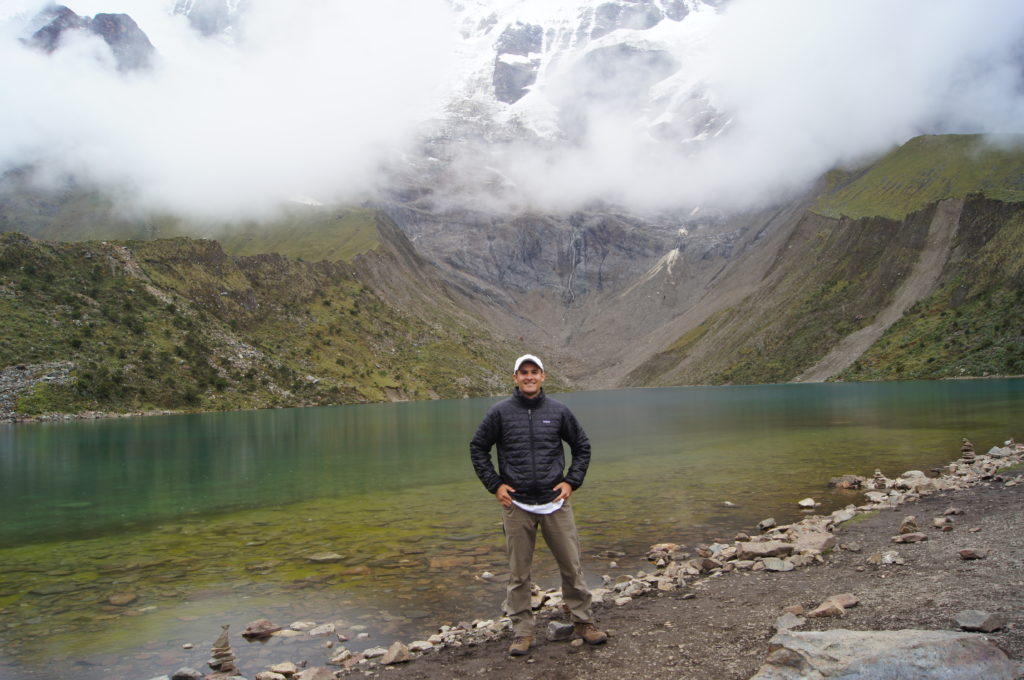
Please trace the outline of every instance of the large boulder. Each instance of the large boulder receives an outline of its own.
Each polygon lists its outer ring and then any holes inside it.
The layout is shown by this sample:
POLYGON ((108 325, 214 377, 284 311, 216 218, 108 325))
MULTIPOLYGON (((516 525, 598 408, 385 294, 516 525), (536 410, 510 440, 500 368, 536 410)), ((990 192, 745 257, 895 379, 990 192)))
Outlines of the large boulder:
POLYGON ((813 551, 824 552, 834 547, 837 542, 835 535, 824 531, 811 531, 797 535, 795 543, 795 552, 813 551))
POLYGON ((794 549, 794 544, 781 541, 752 541, 750 542, 739 542, 737 545, 737 559, 742 560, 751 560, 762 559, 768 557, 781 557, 790 555, 794 549))
POLYGON ((768 660, 750 680, 798 680, 836 678, 847 680, 895 680, 899 679, 958 680, 1014 680, 1018 677, 1016 665, 998 647, 983 637, 959 632, 914 630, 884 631, 857 631, 838 629, 819 632, 806 632, 782 630, 770 640, 768 660))

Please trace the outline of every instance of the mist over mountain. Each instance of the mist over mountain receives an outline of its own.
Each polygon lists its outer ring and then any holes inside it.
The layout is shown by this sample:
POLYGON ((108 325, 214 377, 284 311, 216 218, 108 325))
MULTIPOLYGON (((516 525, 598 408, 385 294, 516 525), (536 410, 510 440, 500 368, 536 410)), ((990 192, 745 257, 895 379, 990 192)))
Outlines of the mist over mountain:
POLYGON ((812 0, 605 0, 443 0, 354 2, 243 0, 73 0, 64 4, 81 17, 126 13, 155 49, 148 69, 124 71, 111 44, 88 30, 65 32, 46 50, 32 44, 43 3, 11 0, 0 13, 0 86, 6 97, 0 116, 0 172, 32 165, 37 181, 55 186, 68 178, 116 191, 130 207, 221 219, 260 217, 284 201, 335 203, 419 195, 440 209, 469 206, 498 212, 570 212, 598 201, 638 212, 701 207, 737 210, 783 199, 832 167, 877 155, 921 133, 1020 131, 1024 104, 1021 76, 1024 5, 1007 0, 819 3, 812 0))

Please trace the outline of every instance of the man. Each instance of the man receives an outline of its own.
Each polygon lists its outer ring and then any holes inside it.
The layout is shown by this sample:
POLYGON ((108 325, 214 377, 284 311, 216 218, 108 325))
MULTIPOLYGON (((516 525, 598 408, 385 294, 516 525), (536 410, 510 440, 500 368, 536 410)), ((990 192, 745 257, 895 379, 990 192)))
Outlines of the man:
POLYGON ((510 571, 504 610, 512 622, 514 638, 508 653, 514 656, 526 655, 534 640, 535 621, 531 605, 531 568, 538 526, 558 564, 561 577, 563 601, 569 610, 576 634, 589 644, 602 644, 608 636, 594 626, 591 610, 591 596, 582 572, 579 542, 569 497, 582 485, 589 464, 590 444, 585 432, 567 406, 546 396, 542 387, 545 377, 543 363, 536 356, 528 354, 516 359, 513 376, 516 385, 512 397, 496 404, 489 409, 470 443, 470 453, 475 472, 489 492, 494 494, 503 509, 503 525, 508 550, 510 571), (566 472, 562 440, 569 444, 572 456, 570 469, 566 472), (498 472, 493 466, 489 450, 497 444, 498 472))

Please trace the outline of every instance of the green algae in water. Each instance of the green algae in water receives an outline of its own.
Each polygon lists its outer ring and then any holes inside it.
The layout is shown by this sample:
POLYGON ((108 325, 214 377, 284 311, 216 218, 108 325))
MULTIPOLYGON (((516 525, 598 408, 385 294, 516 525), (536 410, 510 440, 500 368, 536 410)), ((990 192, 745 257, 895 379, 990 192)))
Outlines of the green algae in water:
MULTIPOLYGON (((201 521, 162 525, 149 531, 78 541, 23 546, 0 551, 0 561, 22 567, 0 573, 0 592, 26 593, 5 598, 2 612, 16 625, 17 637, 4 638, 4 648, 22 658, 50 658, 56 650, 82 657, 97 654, 126 654, 156 640, 179 645, 190 641, 197 626, 229 621, 237 627, 272 610, 283 624, 305 617, 310 609, 321 610, 333 619, 360 616, 392 605, 400 612, 410 602, 431 602, 448 608, 446 588, 437 588, 438 577, 449 577, 453 568, 432 567, 430 563, 449 555, 464 558, 459 564, 463 571, 497 569, 504 561, 502 545, 485 513, 477 513, 480 522, 460 522, 466 541, 452 545, 450 527, 440 523, 431 530, 417 523, 417 510, 388 511, 387 502, 367 496, 342 499, 320 499, 287 506, 226 514, 201 521), (317 565, 307 558, 321 552, 339 552, 341 561, 317 565), (127 605, 111 605, 111 598, 127 592, 137 598, 127 605), (413 588, 415 576, 430 575, 424 591, 413 588), (315 603, 309 602, 305 590, 316 592, 315 603)), ((475 486, 461 483, 450 489, 420 490, 418 494, 475 495, 475 486)), ((430 503, 412 492, 405 494, 415 508, 430 503)))

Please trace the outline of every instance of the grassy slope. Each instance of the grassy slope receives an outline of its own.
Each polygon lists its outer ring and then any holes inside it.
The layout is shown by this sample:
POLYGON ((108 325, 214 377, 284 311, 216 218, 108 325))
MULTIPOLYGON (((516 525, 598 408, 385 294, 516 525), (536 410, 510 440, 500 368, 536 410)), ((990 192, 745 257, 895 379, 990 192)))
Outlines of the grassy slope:
POLYGON ((918 303, 839 378, 848 380, 944 378, 951 377, 1024 374, 1024 216, 1024 205, 1003 203, 980 198, 970 200, 966 205, 952 259, 943 282, 933 294, 918 303))
POLYGON ((825 355, 840 338, 868 324, 891 300, 893 292, 919 255, 935 200, 971 195, 962 218, 955 251, 938 291, 921 302, 840 378, 849 379, 891 379, 1024 373, 1021 299, 1024 238, 1020 225, 1024 196, 1024 151, 986 146, 978 136, 918 137, 858 173, 832 173, 830 187, 798 225, 760 291, 706 319, 636 371, 630 378, 631 384, 748 383, 789 381, 825 355))
POLYGON ((908 271, 927 233, 928 213, 923 213, 904 224, 880 218, 836 221, 811 214, 802 218, 760 290, 731 307, 711 316, 630 377, 635 384, 683 384, 770 383, 790 380, 827 353, 844 336, 868 324, 877 312, 890 302, 903 273, 908 271))
POLYGON ((848 216, 853 218, 879 216, 897 220, 934 202, 947 198, 962 198, 971 193, 981 193, 989 197, 1011 202, 1024 200, 1024 137, 983 138, 979 135, 940 135, 914 138, 873 163, 868 168, 850 172, 834 171, 828 177, 831 189, 820 197, 813 210, 819 214, 832 217, 848 216))
POLYGON ((354 276, 354 270, 343 263, 308 263, 277 255, 238 257, 226 255, 217 242, 182 238, 156 241, 55 243, 34 241, 17 233, 0 236, 0 314, 7 324, 0 345, 0 366, 67 360, 75 362, 74 381, 67 385, 42 385, 20 398, 19 409, 27 413, 51 411, 170 409, 208 410, 381 401, 397 395, 416 398, 493 394, 505 385, 493 368, 510 362, 513 351, 494 338, 439 310, 440 323, 428 324, 387 304, 354 276))
POLYGON ((301 206, 292 206, 281 216, 268 224, 250 223, 219 228, 210 233, 221 242, 227 252, 238 255, 252 255, 264 253, 276 253, 308 261, 351 261, 355 256, 373 249, 380 244, 376 227, 376 211, 371 209, 349 208, 343 210, 301 206))
POLYGON ((184 236, 213 238, 221 242, 226 252, 237 255, 275 253, 310 261, 347 261, 378 246, 379 240, 375 224, 377 212, 369 208, 316 206, 292 204, 261 221, 226 222, 194 220, 169 215, 151 214, 128 215, 118 210, 114 196, 87 187, 71 186, 52 191, 38 188, 31 182, 31 171, 6 173, 0 180, 0 232, 16 231, 41 239, 71 242, 89 240, 146 240, 184 236))

